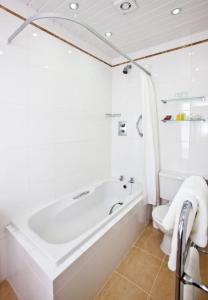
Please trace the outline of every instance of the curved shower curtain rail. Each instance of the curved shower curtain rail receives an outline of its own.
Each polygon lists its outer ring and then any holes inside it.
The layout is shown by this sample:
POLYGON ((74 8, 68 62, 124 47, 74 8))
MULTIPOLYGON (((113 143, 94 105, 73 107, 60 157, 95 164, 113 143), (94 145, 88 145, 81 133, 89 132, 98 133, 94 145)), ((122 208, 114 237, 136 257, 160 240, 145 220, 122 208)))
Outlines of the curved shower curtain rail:
POLYGON ((30 24, 34 21, 42 19, 59 19, 69 21, 73 23, 77 24, 84 28, 95 36, 102 41, 112 49, 125 58, 130 62, 151 77, 151 73, 135 61, 130 57, 124 53, 119 49, 107 40, 100 34, 97 32, 87 24, 86 24, 59 14, 49 13, 42 13, 37 15, 32 16, 26 20, 25 21, 8 39, 8 43, 11 43, 22 30, 23 30, 30 24))

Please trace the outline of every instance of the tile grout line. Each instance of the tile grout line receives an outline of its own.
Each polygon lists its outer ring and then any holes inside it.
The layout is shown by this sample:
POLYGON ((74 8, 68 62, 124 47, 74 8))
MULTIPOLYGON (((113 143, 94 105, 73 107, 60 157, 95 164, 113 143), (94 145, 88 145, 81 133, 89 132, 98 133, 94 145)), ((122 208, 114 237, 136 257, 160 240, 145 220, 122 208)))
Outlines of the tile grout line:
POLYGON ((141 237, 145 231, 146 230, 147 230, 149 224, 147 224, 138 236, 136 240, 132 243, 131 247, 135 245, 136 243, 141 237))
POLYGON ((114 271, 116 271, 122 263, 126 258, 128 255, 130 251, 134 246, 137 241, 139 240, 146 229, 148 225, 146 226, 145 226, 141 233, 140 233, 136 239, 131 245, 129 248, 127 253, 126 254, 118 264, 115 269, 114 271))
POLYGON ((152 300, 150 299, 155 300, 159 300, 157 299, 153 296, 150 294, 148 294, 148 296, 147 300, 152 300))
POLYGON ((132 281, 127 277, 119 272, 120 271, 115 270, 114 273, 115 273, 124 279, 128 282, 135 286, 136 287, 141 290, 147 295, 149 296, 149 293, 142 288, 142 287, 138 285, 134 282, 132 281))
MULTIPOLYGON (((161 264, 156 276, 155 275, 155 280, 154 278, 153 283, 149 293, 150 296, 152 296, 151 293, 153 289, 153 288, 155 285, 156 281, 163 266, 163 264, 165 260, 165 255, 161 262, 161 264)), ((154 299, 154 296, 153 297, 154 299)))
POLYGON ((162 262, 164 258, 163 256, 163 258, 159 258, 158 256, 151 254, 153 253, 147 252, 149 251, 142 248, 143 247, 136 246, 132 246, 133 249, 133 247, 139 249, 153 257, 162 262))
POLYGON ((144 232, 146 230, 147 230, 149 225, 148 224, 142 232, 140 236, 139 237, 132 246, 131 248, 133 248, 134 247, 139 249, 142 250, 155 258, 156 258, 161 261, 162 259, 163 261, 164 257, 163 258, 159 258, 158 256, 151 254, 153 253, 147 252, 149 251, 145 249, 140 246, 137 246, 136 244, 138 240, 139 242, 139 240, 144 232))
MULTIPOLYGON (((154 296, 151 295, 151 292, 154 286, 160 272, 165 261, 166 255, 165 257, 165 253, 163 257, 164 258, 160 258, 156 256, 139 246, 136 246, 137 241, 141 238, 143 234, 148 227, 148 224, 141 233, 139 237, 132 245, 130 249, 135 248, 140 250, 154 258, 160 261, 160 266, 158 271, 156 275, 151 288, 149 292, 146 291, 141 287, 129 279, 129 278, 122 274, 116 269, 114 272, 116 273, 126 280, 134 285, 138 288, 139 288, 143 291, 144 291, 147 296, 147 300, 151 297, 154 299, 155 299, 154 296)), ((121 262, 122 264, 122 261, 121 262)))
POLYGON ((101 289, 98 291, 93 300, 96 300, 96 298, 105 288, 107 284, 110 280, 114 273, 118 275, 125 280, 136 287, 144 292, 147 296, 147 300, 152 296, 150 293, 157 277, 161 269, 163 263, 165 259, 165 254, 163 258, 160 258, 150 253, 146 250, 141 248, 141 247, 136 246, 137 241, 141 238, 144 232, 148 229, 149 225, 150 224, 147 224, 130 247, 127 253, 120 262, 117 266, 113 272, 106 281, 101 289), (158 272, 156 275, 155 279, 153 280, 153 284, 149 292, 148 292, 124 275, 118 271, 118 269, 119 267, 128 255, 128 254, 132 248, 140 249, 143 252, 160 261, 160 267, 158 272))
MULTIPOLYGON (((165 257, 165 254, 163 258, 158 258, 160 257, 155 256, 151 253, 150 253, 146 250, 138 246, 136 246, 137 241, 139 240, 145 231, 148 227, 148 224, 141 233, 138 239, 132 245, 130 249, 134 248, 139 249, 145 253, 151 256, 151 257, 156 258, 159 262, 160 260, 160 266, 158 271, 156 275, 151 288, 149 292, 146 291, 141 287, 134 282, 129 279, 129 278, 122 274, 116 269, 114 272, 119 275, 124 279, 135 286, 143 291, 147 296, 147 300, 151 297, 154 299, 155 299, 151 294, 151 292, 156 281, 158 277, 159 273, 162 268, 166 255, 165 257)), ((121 262, 122 264, 122 261, 121 262)))
POLYGON ((107 279, 104 284, 97 292, 93 299, 94 300, 96 300, 99 295, 104 289, 109 281, 110 281, 112 276, 114 272, 107 278, 107 279))
POLYGON ((98 291, 95 296, 93 300, 96 300, 96 297, 103 291, 107 284, 110 280, 113 275, 113 273, 119 273, 117 274, 121 275, 120 273, 116 271, 117 269, 121 264, 127 256, 129 252, 134 246, 135 243, 139 240, 146 229, 148 225, 147 224, 135 240, 131 245, 127 253, 126 254, 118 264, 115 269, 107 279, 103 285, 98 291))

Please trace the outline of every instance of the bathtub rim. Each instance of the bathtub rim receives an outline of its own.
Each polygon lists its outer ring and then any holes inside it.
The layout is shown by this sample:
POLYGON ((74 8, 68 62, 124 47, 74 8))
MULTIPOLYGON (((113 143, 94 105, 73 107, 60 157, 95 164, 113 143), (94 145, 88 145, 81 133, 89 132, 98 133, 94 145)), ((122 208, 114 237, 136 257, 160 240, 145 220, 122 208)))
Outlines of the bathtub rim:
POLYGON ((32 258, 46 276, 52 280, 54 280, 60 276, 66 269, 75 263, 77 259, 78 259, 82 256, 84 262, 86 253, 89 249, 91 247, 111 229, 112 229, 114 225, 118 222, 126 215, 137 206, 141 202, 144 207, 145 203, 142 193, 135 202, 135 199, 127 211, 123 212, 112 220, 112 221, 101 229, 92 237, 86 242, 84 244, 79 250, 77 250, 72 254, 63 262, 59 265, 54 266, 48 258, 41 252, 39 248, 38 248, 17 228, 13 224, 9 224, 6 228, 7 234, 11 234, 23 248, 24 248, 28 255, 32 257, 32 258))

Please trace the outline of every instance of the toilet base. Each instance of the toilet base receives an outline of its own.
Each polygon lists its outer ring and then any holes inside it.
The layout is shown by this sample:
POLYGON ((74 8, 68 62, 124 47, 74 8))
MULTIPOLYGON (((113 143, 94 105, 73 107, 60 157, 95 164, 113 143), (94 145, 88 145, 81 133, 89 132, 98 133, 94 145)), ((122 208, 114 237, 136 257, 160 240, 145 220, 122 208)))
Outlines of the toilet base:
POLYGON ((159 227, 155 221, 153 220, 152 224, 155 229, 159 230, 159 227))
POLYGON ((172 236, 167 234, 164 234, 164 236, 162 242, 160 246, 161 250, 167 255, 170 255, 171 250, 171 246, 172 236))

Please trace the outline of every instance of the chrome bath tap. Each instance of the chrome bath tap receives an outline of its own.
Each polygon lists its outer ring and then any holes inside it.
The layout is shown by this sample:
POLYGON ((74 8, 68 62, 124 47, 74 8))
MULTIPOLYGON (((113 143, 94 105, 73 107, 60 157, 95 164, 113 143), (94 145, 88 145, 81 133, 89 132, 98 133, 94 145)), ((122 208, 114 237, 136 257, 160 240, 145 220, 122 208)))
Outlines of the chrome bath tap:
POLYGON ((135 181, 134 177, 130 177, 130 180, 127 182, 130 183, 131 188, 130 189, 130 194, 132 194, 133 186, 133 185, 135 182, 135 181))
POLYGON ((124 181, 124 175, 120 175, 119 179, 120 181, 124 181))
POLYGON ((134 182, 135 184, 135 180, 134 177, 130 177, 129 183, 133 184, 134 182))

